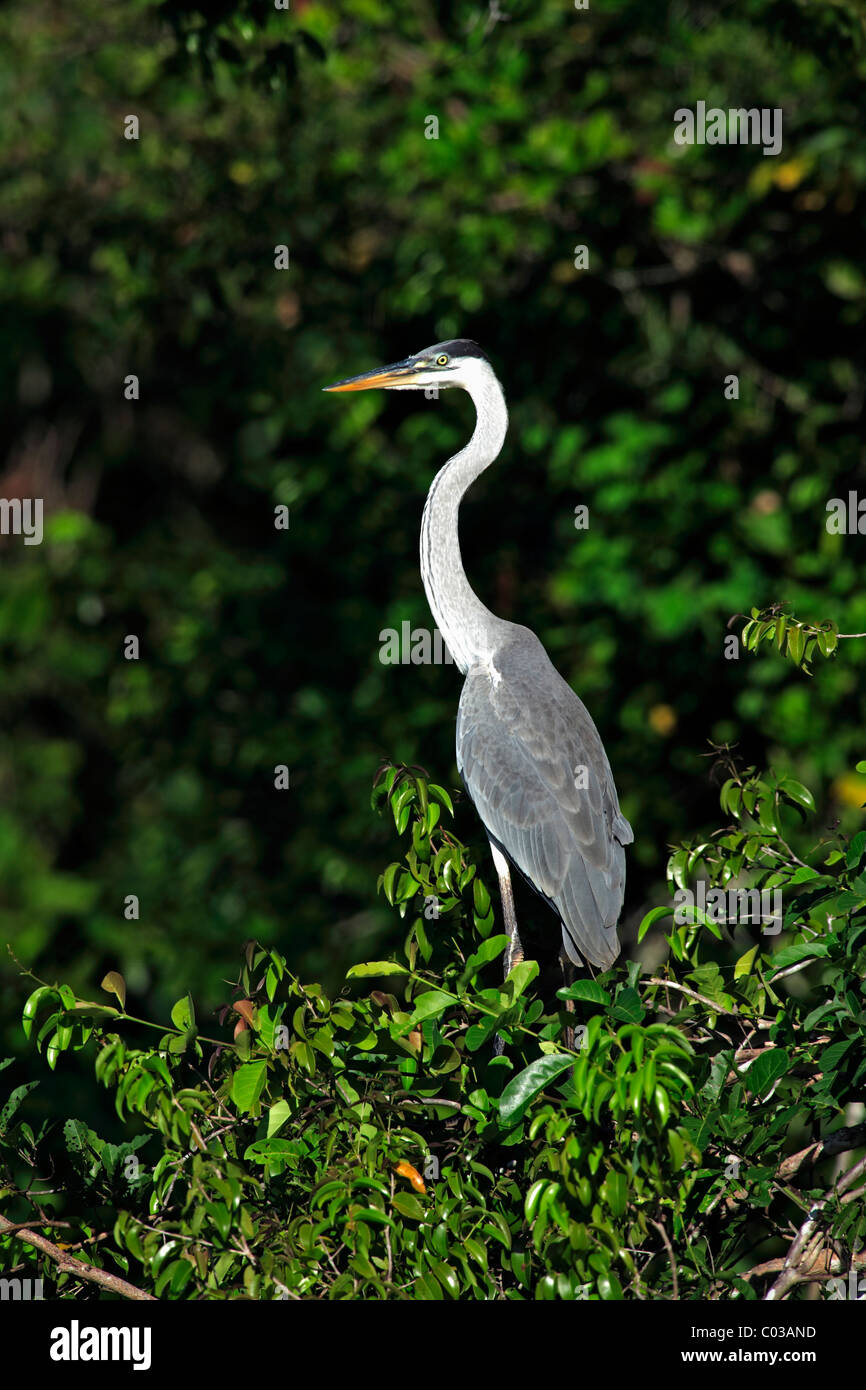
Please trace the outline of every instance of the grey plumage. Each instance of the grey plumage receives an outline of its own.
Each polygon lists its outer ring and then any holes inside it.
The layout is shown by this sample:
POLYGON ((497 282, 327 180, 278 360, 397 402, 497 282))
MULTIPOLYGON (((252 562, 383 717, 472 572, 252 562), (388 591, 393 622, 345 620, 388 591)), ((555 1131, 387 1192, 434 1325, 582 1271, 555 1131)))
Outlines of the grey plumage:
POLYGON ((469 669, 460 699, 456 736, 457 763, 468 792, 490 837, 561 918, 564 951, 579 966, 583 957, 602 969, 611 966, 619 951, 616 930, 624 894, 626 845, 633 841, 632 829, 621 813, 611 770, 599 735, 586 708, 554 668, 538 638, 529 629, 515 624, 487 662, 469 669))

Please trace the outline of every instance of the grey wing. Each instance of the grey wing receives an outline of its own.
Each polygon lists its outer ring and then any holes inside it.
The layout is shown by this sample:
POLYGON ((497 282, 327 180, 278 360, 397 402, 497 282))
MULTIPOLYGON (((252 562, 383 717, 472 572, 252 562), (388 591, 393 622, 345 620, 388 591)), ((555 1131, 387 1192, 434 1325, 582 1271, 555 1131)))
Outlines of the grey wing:
POLYGON ((490 836, 543 897, 555 908, 562 922, 563 942, 570 960, 581 965, 581 954, 598 967, 609 968, 619 952, 616 928, 623 901, 625 877, 624 846, 633 840, 632 829, 620 812, 614 780, 601 739, 586 708, 554 668, 537 638, 528 629, 516 627, 489 664, 470 667, 464 686, 457 719, 457 764, 467 789, 490 836))

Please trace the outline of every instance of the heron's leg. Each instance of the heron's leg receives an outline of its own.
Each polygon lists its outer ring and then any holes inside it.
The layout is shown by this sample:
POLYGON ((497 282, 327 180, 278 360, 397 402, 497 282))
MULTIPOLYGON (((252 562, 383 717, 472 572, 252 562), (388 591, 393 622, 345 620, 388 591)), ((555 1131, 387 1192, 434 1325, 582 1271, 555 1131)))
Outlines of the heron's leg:
MULTIPOLYGON (((563 983, 566 988, 572 984, 575 978, 576 967, 567 954, 563 945, 560 951, 559 959, 563 978, 563 983)), ((565 1028, 564 1041, 566 1047, 573 1050, 575 1043, 574 1028, 570 1025, 565 1028)), ((575 1012, 575 1005, 573 1000, 565 1000, 566 1011, 572 1014, 575 1012)))
MULTIPOLYGON (((523 949, 518 932, 510 873, 509 863, 491 840, 490 847, 499 882, 504 922, 509 941, 505 954, 504 975, 506 979, 513 966, 524 959, 523 949)), ((497 1034, 494 1040, 494 1051, 497 1056, 502 1055, 504 1048, 504 1041, 501 1035, 497 1034)))
POLYGON ((498 876, 505 928, 509 938, 509 943, 505 953, 504 976, 507 977, 513 966, 525 959, 518 931, 510 873, 510 866, 500 850, 491 841, 490 845, 495 868, 498 876))

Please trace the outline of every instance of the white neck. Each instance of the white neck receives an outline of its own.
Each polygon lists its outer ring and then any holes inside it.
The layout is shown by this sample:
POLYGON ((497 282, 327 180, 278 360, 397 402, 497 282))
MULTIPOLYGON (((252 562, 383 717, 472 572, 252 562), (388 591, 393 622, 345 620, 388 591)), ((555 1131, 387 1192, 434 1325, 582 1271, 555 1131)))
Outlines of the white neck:
POLYGON ((477 423, 468 445, 445 464, 432 482, 424 509, 421 532, 421 573, 430 609, 446 644, 460 670, 465 674, 471 665, 489 659, 509 624, 493 615, 474 594, 464 571, 459 545, 458 516, 460 501, 473 482, 499 455, 507 431, 508 415, 502 388, 488 362, 478 358, 468 360, 464 369, 464 384, 476 407, 477 423))

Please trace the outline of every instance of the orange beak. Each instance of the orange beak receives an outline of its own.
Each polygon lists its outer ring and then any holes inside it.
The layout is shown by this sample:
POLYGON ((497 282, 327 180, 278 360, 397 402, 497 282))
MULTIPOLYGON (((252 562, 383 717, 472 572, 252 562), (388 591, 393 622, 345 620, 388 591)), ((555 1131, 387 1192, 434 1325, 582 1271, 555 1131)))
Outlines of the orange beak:
POLYGON ((358 391, 380 387, 407 386, 420 373, 415 358, 407 358, 402 361, 387 365, 357 376, 342 380, 322 389, 331 392, 358 391))

